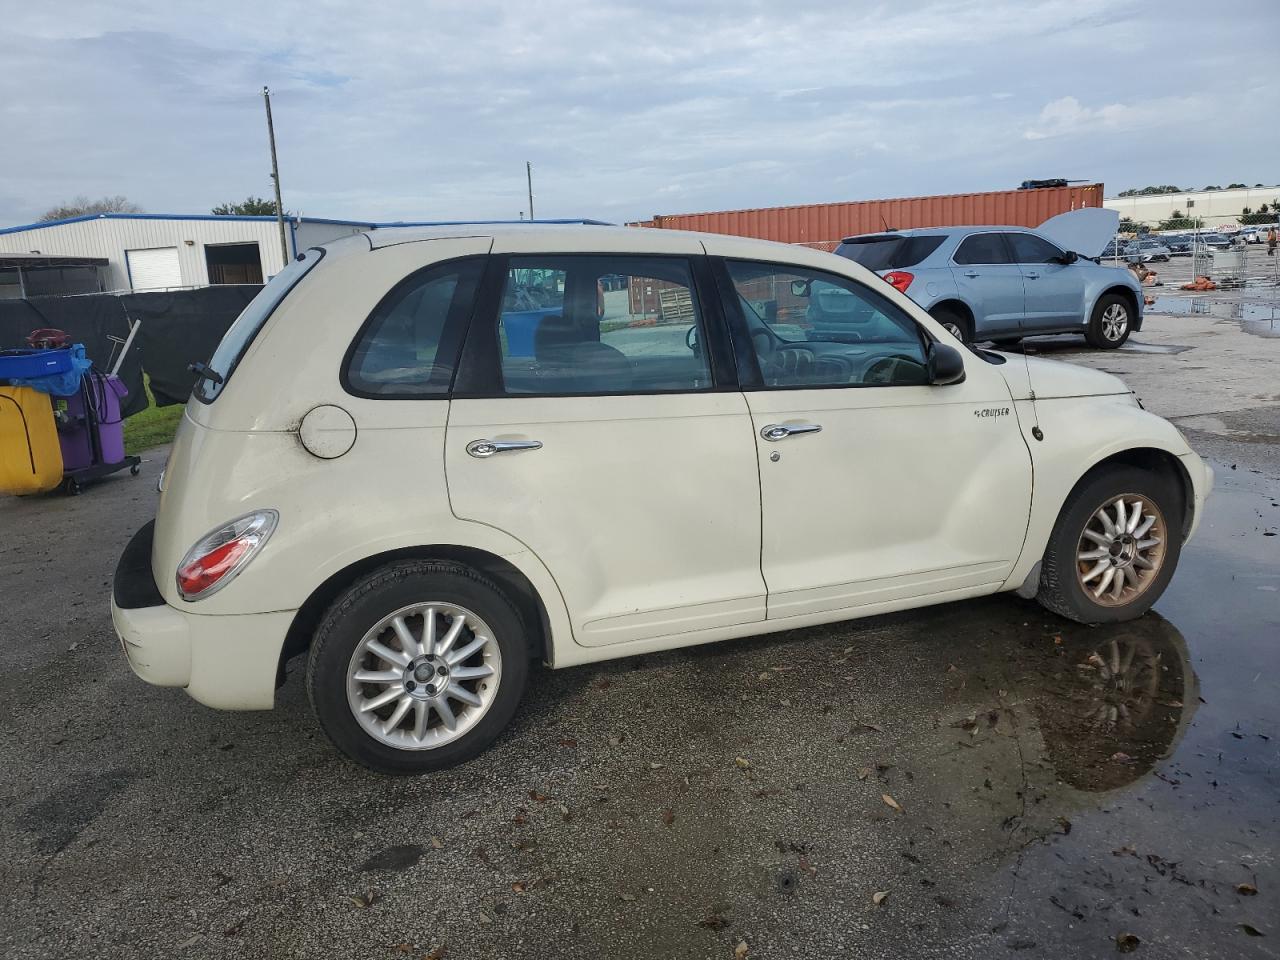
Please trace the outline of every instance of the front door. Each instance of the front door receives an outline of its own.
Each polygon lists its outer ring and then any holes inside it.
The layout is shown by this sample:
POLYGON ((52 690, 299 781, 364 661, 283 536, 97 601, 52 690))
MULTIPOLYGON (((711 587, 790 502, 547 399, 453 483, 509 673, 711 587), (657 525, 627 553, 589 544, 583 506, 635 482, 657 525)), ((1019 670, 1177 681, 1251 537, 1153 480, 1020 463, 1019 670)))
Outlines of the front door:
POLYGON ((972 307, 975 319, 975 334, 978 340, 990 334, 1008 333, 1022 328, 1024 314, 1024 281, 1021 269, 1011 260, 1011 253, 1001 233, 992 232, 969 235, 960 242, 952 259, 951 272, 961 298, 972 307))
POLYGON ((966 353, 966 380, 946 386, 928 386, 925 368, 928 339, 909 312, 858 281, 810 269, 726 260, 721 284, 732 291, 746 334, 735 339, 752 345, 744 379, 756 380, 747 390, 761 481, 763 529, 762 570, 768 589, 768 619, 817 614, 918 598, 949 599, 993 591, 1008 577, 1023 545, 1030 507, 1031 465, 1005 382, 994 366, 966 353))
POLYGON ((727 352, 708 349, 708 320, 693 275, 705 266, 698 257, 528 254, 503 261, 501 304, 473 320, 462 366, 492 358, 492 387, 475 397, 456 386, 447 428, 445 461, 451 506, 457 516, 495 526, 524 543, 547 566, 562 593, 578 644, 592 646, 644 640, 760 621, 765 617, 765 592, 760 570, 759 486, 750 413, 735 384, 727 352))
POLYGON ((1059 329, 1083 326, 1084 286, 1077 268, 1063 262, 1063 252, 1047 240, 1030 233, 1011 232, 1006 235, 1023 277, 1026 321, 1029 329, 1059 329))

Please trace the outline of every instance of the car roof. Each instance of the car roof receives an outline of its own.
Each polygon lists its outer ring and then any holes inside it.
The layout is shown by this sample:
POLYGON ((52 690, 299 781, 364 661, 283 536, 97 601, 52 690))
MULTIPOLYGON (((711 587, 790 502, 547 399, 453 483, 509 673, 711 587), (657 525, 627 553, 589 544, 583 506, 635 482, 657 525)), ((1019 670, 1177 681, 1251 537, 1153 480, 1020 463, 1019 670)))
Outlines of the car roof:
POLYGON ((964 236, 975 233, 997 232, 1008 232, 1037 233, 1034 228, 1007 224, 1005 225, 969 225, 910 228, 898 230, 877 231, 845 237, 842 242, 848 242, 870 237, 885 237, 946 236, 964 236))

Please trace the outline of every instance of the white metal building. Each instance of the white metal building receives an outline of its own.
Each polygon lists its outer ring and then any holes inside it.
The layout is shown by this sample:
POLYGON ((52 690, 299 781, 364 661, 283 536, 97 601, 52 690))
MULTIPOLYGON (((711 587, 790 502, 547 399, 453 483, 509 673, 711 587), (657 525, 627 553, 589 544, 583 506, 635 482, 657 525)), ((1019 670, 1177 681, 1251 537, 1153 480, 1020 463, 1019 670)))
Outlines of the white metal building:
MULTIPOLYGON (((262 283, 283 268, 277 219, 271 216, 168 215, 151 214, 97 214, 0 229, 0 253, 106 259, 103 285, 106 290, 127 291, 158 290, 224 283, 262 283)), ((372 223, 311 218, 294 218, 285 222, 291 257, 309 246, 377 227, 372 223)))
POLYGON ((1200 219, 1206 227, 1235 226, 1245 207, 1255 211, 1265 203, 1271 211, 1280 197, 1280 185, 1212 191, 1191 191, 1179 193, 1109 198, 1104 200, 1104 207, 1118 211, 1121 217, 1153 226, 1160 221, 1171 218, 1176 210, 1186 217, 1200 219))

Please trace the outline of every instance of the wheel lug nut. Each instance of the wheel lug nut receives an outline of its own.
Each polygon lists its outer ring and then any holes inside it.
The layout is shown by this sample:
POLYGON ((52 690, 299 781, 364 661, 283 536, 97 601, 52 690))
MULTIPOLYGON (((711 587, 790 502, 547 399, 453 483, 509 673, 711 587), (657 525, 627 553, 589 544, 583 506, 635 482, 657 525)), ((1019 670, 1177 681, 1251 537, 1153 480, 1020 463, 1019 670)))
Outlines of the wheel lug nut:
POLYGON ((443 664, 437 668, 437 673, 441 676, 447 675, 447 669, 443 664))
POLYGON ((412 680, 408 680, 406 683, 406 690, 412 691, 416 689, 416 683, 412 680))
POLYGON ((434 696, 436 692, 436 688, 432 685, 428 684, 424 689, 428 696, 434 696))

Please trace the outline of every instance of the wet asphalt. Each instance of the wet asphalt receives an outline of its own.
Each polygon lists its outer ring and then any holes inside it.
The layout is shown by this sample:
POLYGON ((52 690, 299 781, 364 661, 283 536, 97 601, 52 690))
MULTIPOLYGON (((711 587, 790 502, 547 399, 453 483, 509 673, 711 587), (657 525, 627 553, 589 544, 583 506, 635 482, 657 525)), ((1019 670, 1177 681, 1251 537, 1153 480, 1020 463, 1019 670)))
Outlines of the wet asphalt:
POLYGON ((1010 595, 565 671, 538 670, 511 729, 486 756, 451 772, 415 779, 384 778, 347 763, 328 746, 307 709, 297 661, 272 713, 222 714, 136 680, 120 655, 105 606, 111 568, 128 535, 152 515, 159 451, 137 479, 114 477, 81 497, 0 501, 0 633, 10 668, 0 678, 0 955, 7 957, 733 957, 744 948, 748 957, 1111 957, 1271 957, 1280 955, 1280 407, 1272 404, 1229 416, 1230 434, 1186 432, 1219 475, 1203 524, 1154 614, 1118 627, 1081 628, 1010 595))

